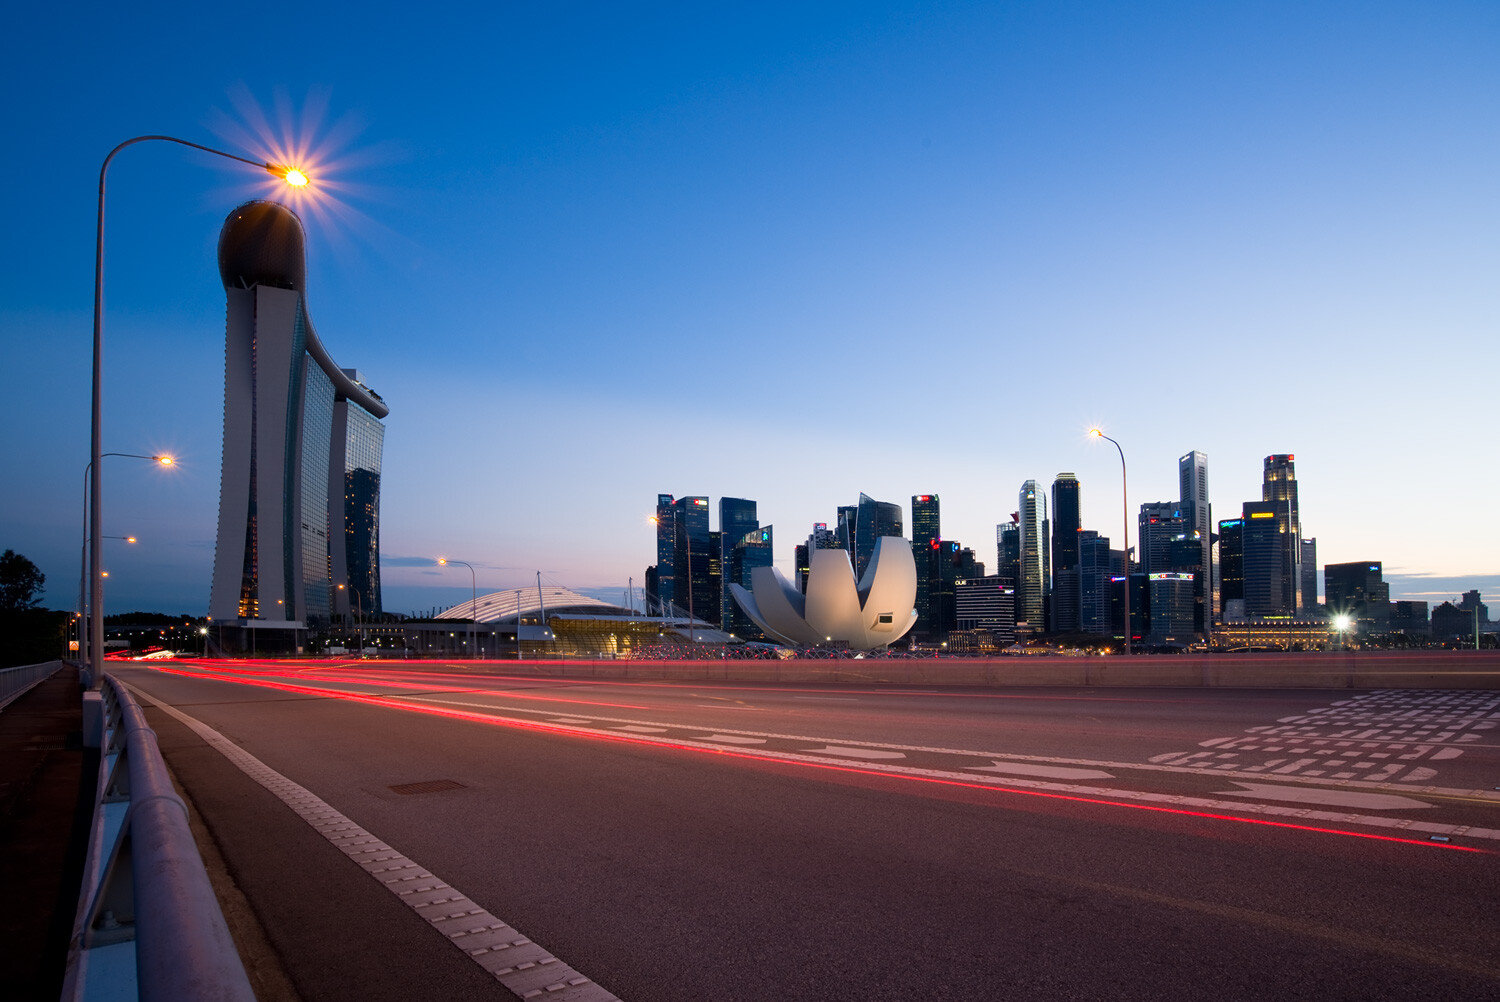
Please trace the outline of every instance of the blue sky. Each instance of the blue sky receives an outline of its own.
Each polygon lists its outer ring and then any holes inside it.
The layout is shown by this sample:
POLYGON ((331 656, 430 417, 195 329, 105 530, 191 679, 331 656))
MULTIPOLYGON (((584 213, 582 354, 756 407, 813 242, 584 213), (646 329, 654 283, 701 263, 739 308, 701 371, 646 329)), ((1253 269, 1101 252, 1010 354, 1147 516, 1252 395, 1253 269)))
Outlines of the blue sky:
MULTIPOLYGON (((71 608, 76 589, 88 399, 95 182, 102 155, 126 137, 159 132, 252 155, 307 149, 321 199, 309 206, 309 309, 325 345, 389 401, 383 507, 386 607, 405 612, 467 598, 467 574, 421 563, 440 552, 476 564, 482 590, 546 579, 582 589, 621 589, 655 558, 648 516, 658 492, 754 497, 788 568, 794 544, 861 491, 906 505, 915 492, 941 495, 945 531, 993 563, 994 535, 1024 480, 1078 474, 1086 526, 1119 536, 1118 457, 1084 434, 1097 421, 1126 446, 1131 505, 1176 497, 1176 457, 1206 451, 1217 519, 1257 496, 1263 456, 1296 453, 1304 525, 1324 562, 1382 559, 1396 594, 1439 601, 1469 587, 1500 591, 1499 472, 1491 459, 1500 247, 1500 8, 1491 3, 863 3, 812 5, 493 5, 425 12, 384 4, 283 13, 148 4, 84 18, 35 5, 12 15, 1 63, 13 149, 0 166, 12 203, 0 271, 4 490, 0 496, 0 546, 26 553, 48 574, 48 604, 71 608)), ((111 168, 108 222, 106 450, 180 454, 170 474, 130 460, 106 459, 107 534, 138 534, 137 546, 105 541, 110 609, 205 610, 217 513, 225 302, 213 255, 219 224, 237 202, 274 192, 274 180, 213 157, 156 142, 127 149, 111 168)))

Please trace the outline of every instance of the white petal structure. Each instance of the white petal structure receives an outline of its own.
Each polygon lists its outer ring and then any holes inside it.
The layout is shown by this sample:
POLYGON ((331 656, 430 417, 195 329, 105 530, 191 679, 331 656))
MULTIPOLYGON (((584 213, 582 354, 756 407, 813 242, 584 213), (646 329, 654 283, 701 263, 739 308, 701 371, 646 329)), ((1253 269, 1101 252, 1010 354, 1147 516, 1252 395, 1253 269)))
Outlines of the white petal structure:
POLYGON ((865 650, 886 646, 905 635, 915 623, 916 568, 909 542, 901 537, 879 537, 862 580, 857 585, 847 551, 834 549, 812 550, 805 596, 775 568, 761 567, 752 570, 750 590, 731 582, 731 593, 741 608, 768 636, 790 645, 814 645, 831 641, 845 643, 850 649, 865 650))

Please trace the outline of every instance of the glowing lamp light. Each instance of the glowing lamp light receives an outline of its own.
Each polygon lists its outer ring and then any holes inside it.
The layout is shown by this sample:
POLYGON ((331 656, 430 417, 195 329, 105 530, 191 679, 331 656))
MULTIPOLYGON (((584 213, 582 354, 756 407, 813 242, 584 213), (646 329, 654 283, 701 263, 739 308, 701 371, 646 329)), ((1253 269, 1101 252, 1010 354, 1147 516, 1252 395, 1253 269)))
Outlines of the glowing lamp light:
POLYGON ((1344 632, 1348 630, 1352 624, 1352 618, 1346 614, 1338 614, 1333 619, 1333 624, 1335 629, 1340 632, 1344 632))
POLYGON ((161 465, 166 466, 171 466, 175 464, 175 458, 169 455, 159 455, 151 458, 161 465))
POLYGON ((310 178, 301 170, 290 166, 267 163, 265 167, 268 172, 295 187, 304 187, 310 183, 310 178))

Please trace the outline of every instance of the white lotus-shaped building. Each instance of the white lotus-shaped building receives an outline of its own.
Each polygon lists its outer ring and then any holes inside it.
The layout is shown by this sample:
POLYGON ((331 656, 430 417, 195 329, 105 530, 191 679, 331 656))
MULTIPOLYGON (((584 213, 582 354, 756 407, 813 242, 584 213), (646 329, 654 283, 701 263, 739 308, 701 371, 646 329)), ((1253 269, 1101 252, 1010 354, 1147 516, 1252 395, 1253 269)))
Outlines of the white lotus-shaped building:
POLYGON ((857 585, 847 551, 839 549, 813 549, 805 595, 774 568, 761 566, 752 570, 750 590, 731 582, 731 593, 741 608, 769 637, 790 645, 816 645, 832 641, 845 644, 851 649, 864 650, 887 646, 906 634, 915 623, 916 568, 909 541, 899 536, 879 537, 862 580, 857 585))

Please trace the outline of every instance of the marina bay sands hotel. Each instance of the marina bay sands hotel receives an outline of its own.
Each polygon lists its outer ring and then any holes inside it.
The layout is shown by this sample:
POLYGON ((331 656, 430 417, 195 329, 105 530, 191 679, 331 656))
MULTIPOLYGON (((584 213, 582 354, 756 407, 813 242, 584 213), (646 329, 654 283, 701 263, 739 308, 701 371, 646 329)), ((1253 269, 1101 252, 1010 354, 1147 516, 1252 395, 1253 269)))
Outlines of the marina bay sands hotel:
POLYGON ((290 651, 301 641, 299 631, 320 629, 355 613, 366 619, 381 612, 379 556, 379 493, 386 403, 365 385, 358 370, 339 368, 317 337, 306 305, 305 233, 293 211, 271 201, 252 201, 235 208, 226 219, 218 242, 218 262, 227 298, 224 427, 219 519, 210 604, 215 636, 226 648, 290 651))

